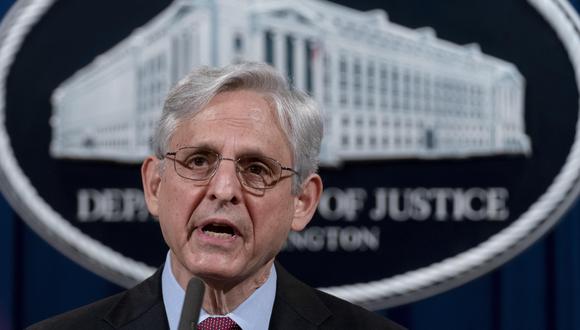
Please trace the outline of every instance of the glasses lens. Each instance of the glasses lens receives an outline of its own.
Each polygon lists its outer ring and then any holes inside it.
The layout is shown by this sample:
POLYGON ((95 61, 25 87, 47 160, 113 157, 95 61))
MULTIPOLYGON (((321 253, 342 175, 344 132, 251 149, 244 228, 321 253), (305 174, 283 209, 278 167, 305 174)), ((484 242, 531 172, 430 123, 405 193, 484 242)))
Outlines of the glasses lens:
POLYGON ((277 162, 275 160, 264 157, 259 157, 249 156, 238 159, 238 164, 239 172, 243 181, 243 183, 250 187, 260 189, 271 187, 279 180, 281 173, 281 165, 277 162))
POLYGON ((180 176, 194 180, 204 180, 209 178, 213 172, 218 162, 218 155, 214 152, 208 150, 197 148, 184 148, 177 151, 175 158, 175 165, 176 171, 180 176))

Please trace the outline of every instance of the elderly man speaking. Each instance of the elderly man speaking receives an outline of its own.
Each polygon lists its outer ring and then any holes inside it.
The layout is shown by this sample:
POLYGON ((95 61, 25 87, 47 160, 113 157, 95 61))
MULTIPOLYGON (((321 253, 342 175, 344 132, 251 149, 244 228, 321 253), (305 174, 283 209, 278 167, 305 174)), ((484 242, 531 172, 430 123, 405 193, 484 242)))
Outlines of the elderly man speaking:
POLYGON ((310 97, 291 88, 283 77, 266 64, 246 63, 219 69, 201 68, 191 73, 177 84, 168 95, 153 141, 155 156, 147 157, 142 166, 142 178, 147 205, 151 214, 159 220, 163 236, 170 249, 164 266, 151 277, 130 290, 35 325, 32 329, 177 329, 184 300, 185 290, 191 278, 201 278, 205 287, 198 329, 400 329, 397 325, 373 313, 312 288, 294 278, 274 261, 290 231, 300 231, 309 223, 316 209, 323 187, 320 176, 316 174, 318 157, 322 136, 321 112, 310 97))

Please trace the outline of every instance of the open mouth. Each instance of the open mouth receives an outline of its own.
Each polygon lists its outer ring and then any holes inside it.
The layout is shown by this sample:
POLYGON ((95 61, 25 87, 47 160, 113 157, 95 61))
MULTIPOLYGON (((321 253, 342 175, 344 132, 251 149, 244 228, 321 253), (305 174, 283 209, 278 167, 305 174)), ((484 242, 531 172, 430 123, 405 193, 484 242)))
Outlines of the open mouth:
POLYGON ((204 226, 203 225, 202 231, 207 235, 212 237, 223 238, 231 238, 235 236, 235 229, 230 226, 226 224, 221 224, 211 223, 213 224, 208 224, 204 226))

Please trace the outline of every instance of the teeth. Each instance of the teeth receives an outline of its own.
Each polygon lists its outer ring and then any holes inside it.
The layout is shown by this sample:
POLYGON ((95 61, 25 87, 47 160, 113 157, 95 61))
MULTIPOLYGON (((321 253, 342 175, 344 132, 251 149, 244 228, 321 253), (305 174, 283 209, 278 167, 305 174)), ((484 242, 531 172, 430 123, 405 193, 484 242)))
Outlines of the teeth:
POLYGON ((233 235, 226 233, 219 233, 211 231, 205 231, 203 232, 209 236, 210 236, 218 238, 229 238, 233 237, 233 235))
POLYGON ((236 235, 233 229, 229 225, 213 223, 205 226, 202 229, 204 233, 210 236, 218 238, 230 238, 236 235))

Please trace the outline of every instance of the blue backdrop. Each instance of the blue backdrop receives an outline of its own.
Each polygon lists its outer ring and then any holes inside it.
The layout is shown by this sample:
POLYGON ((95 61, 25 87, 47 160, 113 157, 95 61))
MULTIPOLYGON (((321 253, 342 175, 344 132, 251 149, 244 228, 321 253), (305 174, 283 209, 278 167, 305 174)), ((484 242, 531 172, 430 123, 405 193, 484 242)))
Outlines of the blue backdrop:
MULTIPOLYGON (((580 329, 580 206, 578 202, 551 232, 520 255, 498 269, 467 284, 422 301, 380 312, 411 329, 421 330, 454 329, 500 330, 523 329, 529 330, 552 329, 565 330, 580 329)), ((55 314, 63 312, 118 292, 123 289, 82 268, 62 255, 32 232, 0 196, 0 329, 19 329, 55 314)), ((3 0, 0 4, 0 17, 7 11, 13 1, 3 0)), ((578 9, 579 0, 572 0, 573 5, 578 9)))

